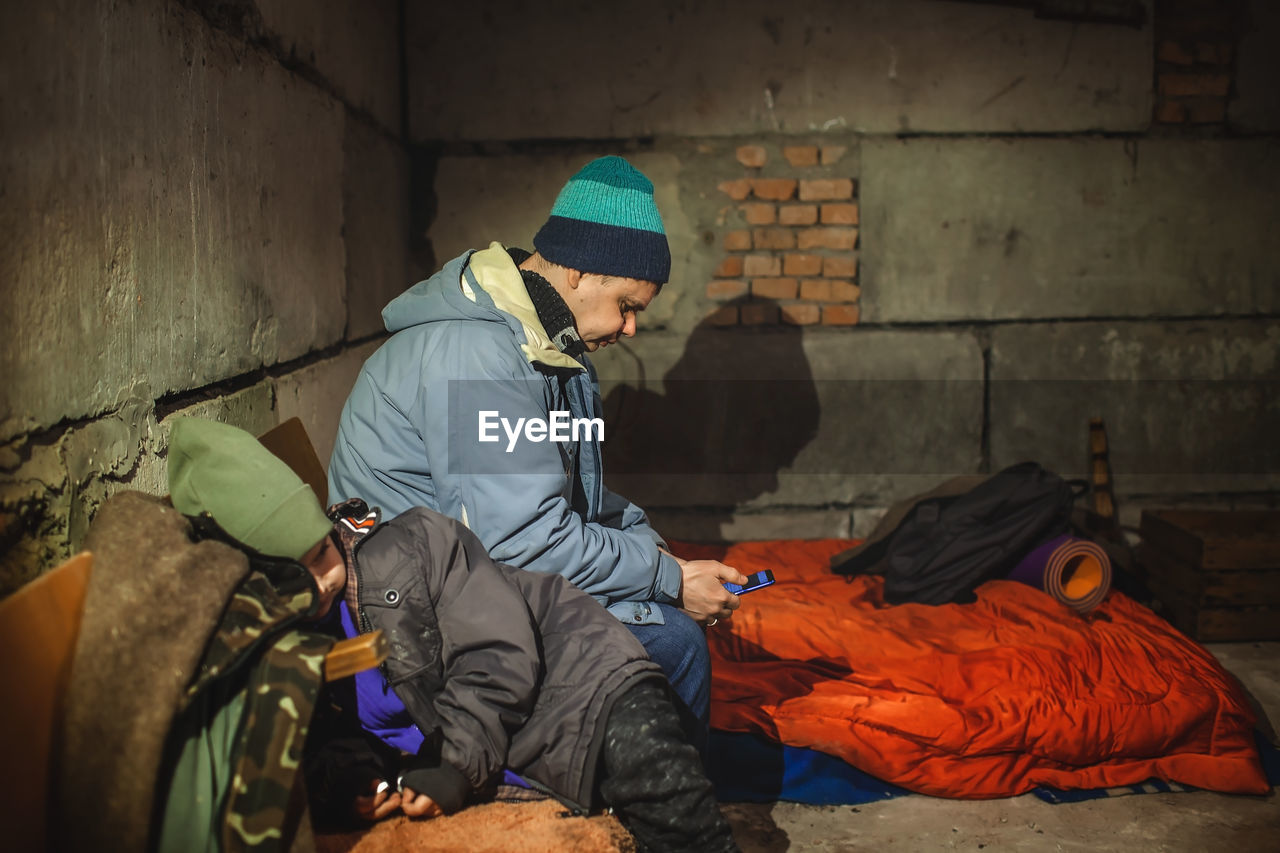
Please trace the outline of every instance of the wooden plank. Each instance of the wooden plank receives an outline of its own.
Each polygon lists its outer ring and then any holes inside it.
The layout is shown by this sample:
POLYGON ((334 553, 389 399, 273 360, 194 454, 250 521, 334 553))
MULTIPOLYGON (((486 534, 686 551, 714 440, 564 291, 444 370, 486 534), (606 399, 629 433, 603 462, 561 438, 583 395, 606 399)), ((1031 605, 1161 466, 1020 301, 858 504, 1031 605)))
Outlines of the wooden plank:
POLYGON ((4 826, 6 850, 45 850, 50 800, 50 776, 55 734, 79 630, 86 588, 93 557, 86 551, 21 588, 0 603, 0 681, 10 692, 0 706, 0 748, 11 771, 0 776, 0 825, 4 826))
POLYGON ((1175 591, 1192 601, 1199 601, 1204 576, 1195 567, 1171 556, 1144 541, 1137 546, 1136 553, 1138 563, 1143 567, 1147 584, 1154 594, 1169 588, 1175 591))
POLYGON ((1138 546, 1138 559, 1146 571, 1147 581, 1153 592, 1163 588, 1171 588, 1192 599, 1201 607, 1224 606, 1280 605, 1280 570, 1208 571, 1186 563, 1144 543, 1138 546))
POLYGON ((386 659, 389 653, 388 641, 383 631, 379 629, 369 633, 339 641, 332 646, 324 660, 324 677, 327 682, 354 675, 358 672, 378 666, 386 659))
POLYGON ((288 465, 315 493, 322 508, 327 508, 327 475, 300 419, 294 416, 258 437, 260 443, 288 465))
POLYGON ((1198 615, 1195 638, 1202 642, 1229 641, 1263 641, 1280 639, 1280 607, 1250 607, 1242 608, 1203 609, 1198 615))
POLYGON ((1208 607, 1171 586, 1159 590, 1151 589, 1161 605, 1160 614, 1176 628, 1199 642, 1256 641, 1280 639, 1280 606, 1208 607))
POLYGON ((1143 512, 1139 528, 1143 540, 1187 562, 1208 569, 1259 570, 1280 569, 1280 511, 1268 510, 1228 511, 1200 510, 1149 510, 1143 512))

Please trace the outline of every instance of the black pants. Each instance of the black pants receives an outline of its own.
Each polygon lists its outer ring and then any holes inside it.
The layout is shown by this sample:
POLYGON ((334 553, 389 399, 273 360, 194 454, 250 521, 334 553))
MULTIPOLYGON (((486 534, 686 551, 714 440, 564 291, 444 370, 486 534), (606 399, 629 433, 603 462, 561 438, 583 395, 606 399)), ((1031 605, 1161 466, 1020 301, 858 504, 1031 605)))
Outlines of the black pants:
POLYGON ((606 724, 599 792, 605 803, 611 807, 636 838, 641 851, 658 853, 739 851, 726 820, 722 816, 697 750, 690 744, 679 715, 664 685, 648 682, 631 687, 616 701, 606 724))

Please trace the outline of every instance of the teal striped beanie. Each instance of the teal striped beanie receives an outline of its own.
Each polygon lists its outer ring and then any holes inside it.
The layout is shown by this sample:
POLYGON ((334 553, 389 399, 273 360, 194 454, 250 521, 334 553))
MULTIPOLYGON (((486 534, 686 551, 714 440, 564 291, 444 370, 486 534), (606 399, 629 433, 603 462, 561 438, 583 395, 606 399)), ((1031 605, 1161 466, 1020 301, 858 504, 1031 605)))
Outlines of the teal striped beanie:
POLYGON ((534 246, 542 257, 553 263, 583 272, 637 279, 662 284, 669 279, 671 259, 664 227, 655 202, 653 183, 622 157, 606 156, 592 161, 571 177, 557 197, 547 221, 534 237, 534 246))

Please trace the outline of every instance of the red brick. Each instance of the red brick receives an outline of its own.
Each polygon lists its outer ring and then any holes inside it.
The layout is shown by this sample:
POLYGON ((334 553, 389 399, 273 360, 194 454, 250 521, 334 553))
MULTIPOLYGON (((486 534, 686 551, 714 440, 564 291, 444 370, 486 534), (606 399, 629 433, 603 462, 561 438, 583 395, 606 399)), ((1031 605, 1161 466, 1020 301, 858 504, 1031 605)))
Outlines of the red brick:
POLYGON ((831 225, 859 225, 859 209, 857 203, 843 203, 841 204, 822 204, 821 209, 821 223, 831 225))
POLYGON ((743 165, 750 168, 758 168, 764 166, 767 161, 767 155, 765 149, 761 146, 755 145, 739 146, 736 151, 736 159, 743 165))
POLYGON ((795 194, 798 182, 794 179, 774 178, 770 179, 761 178, 759 179, 751 179, 752 191, 757 198, 776 201, 786 201, 791 199, 795 194))
POLYGON ((1171 72, 1159 75, 1158 90, 1161 95, 1172 96, 1213 96, 1224 97, 1228 94, 1230 86, 1230 76, 1226 74, 1200 74, 1171 72))
POLYGON ((722 306, 711 313, 706 317, 704 322, 713 326, 724 326, 737 325, 739 320, 739 312, 737 306, 728 305, 722 306))
POLYGON ((758 249, 781 250, 792 249, 796 247, 796 233, 790 229, 780 228, 762 228, 752 231, 753 246, 758 249))
POLYGON ((822 309, 822 324, 827 325, 854 325, 859 322, 860 310, 857 305, 824 305, 822 309))
POLYGON ((817 165, 819 153, 817 146, 788 146, 783 148, 783 154, 792 167, 804 167, 817 165))
POLYGON ((742 276, 744 265, 742 256, 738 255, 733 255, 723 258, 714 273, 715 277, 726 278, 732 278, 742 276))
POLYGON ((784 205, 779 208, 779 223, 785 225, 814 225, 818 219, 818 206, 805 204, 803 205, 784 205))
POLYGON ((783 270, 787 275, 808 276, 815 276, 821 274, 823 268, 824 260, 822 256, 809 254, 787 254, 783 260, 783 270))
POLYGON ((1232 45, 1228 43, 1197 43, 1195 57, 1200 63, 1216 65, 1227 65, 1231 63, 1233 51, 1232 45))
POLYGON ((821 302, 856 302, 860 295, 860 288, 855 284, 847 280, 825 279, 805 279, 800 282, 799 297, 806 300, 821 302))
POLYGON ((1219 123, 1226 121, 1226 100, 1219 98, 1187 98, 1183 103, 1185 107, 1188 122, 1196 124, 1219 123))
POLYGON ((802 229, 798 235, 797 247, 803 250, 817 248, 822 248, 836 250, 850 250, 856 247, 858 229, 854 227, 841 227, 833 226, 802 229))
POLYGON ((777 323, 779 314, 778 306, 770 303, 746 303, 741 306, 740 315, 740 322, 744 325, 764 325, 777 323))
POLYGON ((751 278, 760 277, 776 276, 781 274, 782 264, 781 258, 770 254, 751 254, 745 256, 744 275, 751 278))
POLYGON ((1159 102, 1156 107, 1154 119, 1157 123, 1166 124, 1178 124, 1186 122, 1188 115, 1186 107, 1180 102, 1166 99, 1159 102))
POLYGON ((725 235, 724 244, 725 248, 731 251, 741 251, 750 249, 752 246, 752 236, 750 231, 745 230, 732 231, 725 235))
POLYGON ((856 252, 840 255, 824 257, 822 276, 830 278, 842 278, 853 279, 857 277, 857 267, 858 261, 856 252))
POLYGON ((748 224, 757 225, 768 225, 776 223, 776 206, 770 203, 756 202, 740 205, 739 208, 748 224))
POLYGON ((837 200, 850 199, 853 195, 853 180, 847 179, 823 179, 801 180, 799 186, 799 198, 803 201, 837 200))
POLYGON ((821 161, 823 165, 831 165, 837 162, 843 157, 847 150, 847 146, 823 146, 821 150, 821 161))
POLYGON ((746 178, 721 182, 718 186, 719 190, 727 195, 735 201, 741 201, 747 198, 751 190, 751 184, 750 180, 746 178))
POLYGON ((1166 40, 1160 43, 1157 52, 1157 61, 1180 65, 1189 65, 1195 63, 1195 55, 1178 41, 1166 40))
POLYGON ((797 279, 792 278, 761 278, 751 280, 751 296, 772 299, 792 299, 796 298, 798 287, 797 279))
POLYGON ((710 282, 706 288, 706 294, 708 298, 720 300, 737 298, 746 294, 749 288, 745 281, 723 279, 710 282))
POLYGON ((781 319, 783 323, 794 325, 810 325, 818 323, 821 316, 821 309, 818 305, 798 303, 780 305, 781 319))

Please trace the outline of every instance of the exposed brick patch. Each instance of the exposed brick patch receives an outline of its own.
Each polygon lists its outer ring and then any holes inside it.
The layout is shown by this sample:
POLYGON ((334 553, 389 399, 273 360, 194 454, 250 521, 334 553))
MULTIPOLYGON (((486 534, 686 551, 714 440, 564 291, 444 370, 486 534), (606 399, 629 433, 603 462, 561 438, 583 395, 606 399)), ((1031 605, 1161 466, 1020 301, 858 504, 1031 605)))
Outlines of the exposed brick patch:
POLYGON ((799 200, 806 201, 843 200, 853 198, 853 183, 851 179, 813 179, 811 180, 801 180, 799 184, 799 200))
POLYGON ((1186 126, 1226 125, 1228 104, 1236 72, 1234 62, 1239 36, 1249 28, 1247 4, 1217 0, 1155 0, 1153 18, 1155 45, 1153 122, 1168 128, 1186 126))
POLYGON ((838 162, 843 157, 847 150, 847 146, 823 146, 821 150, 821 163, 824 165, 833 165, 838 162))
POLYGON ((717 277, 724 278, 733 278, 742 276, 744 267, 743 256, 739 255, 731 255, 723 258, 713 274, 717 277))
MULTIPOLYGON (((782 158, 768 165, 767 177, 758 172, 770 162, 765 145, 742 145, 734 151, 735 160, 749 170, 744 177, 719 182, 717 189, 738 204, 720 209, 719 225, 735 219, 749 226, 723 232, 724 255, 705 291, 707 300, 735 300, 708 314, 704 322, 711 326, 813 325, 852 326, 860 321, 857 244, 860 220, 857 178, 833 175, 830 167, 847 156, 846 145, 795 144, 781 147, 782 158)), ((1194 64, 1186 67, 1190 72, 1200 69, 1194 64)))
POLYGON ((797 276, 816 276, 822 273, 825 259, 821 256, 810 254, 787 254, 783 259, 783 272, 788 275, 797 276))
POLYGON ((763 278, 751 280, 751 292, 753 296, 771 299, 795 299, 798 291, 798 281, 793 278, 763 278))
POLYGON ((744 269, 744 275, 750 278, 776 276, 781 275, 782 267, 782 259, 772 254, 751 254, 745 256, 744 269))
POLYGON ((855 325, 859 322, 860 310, 857 305, 826 305, 821 308, 823 325, 855 325))
POLYGON ((857 277, 857 254, 842 254, 829 256, 823 258, 822 274, 824 277, 853 279, 857 277))
POLYGON ((837 203, 835 204, 822 204, 821 209, 821 223, 829 225, 859 225, 859 209, 857 204, 849 203, 837 203))
POLYGON ((717 309, 707 316, 705 322, 714 326, 727 326, 736 325, 739 320, 739 310, 737 306, 727 305, 717 309))
POLYGON ((760 202, 754 202, 741 205, 740 209, 746 222, 753 225, 767 225, 774 224, 777 219, 777 213, 776 206, 770 203, 760 202))
POLYGON ((753 145, 739 146, 736 152, 736 157, 739 163, 749 168, 759 168, 764 166, 767 161, 767 154, 763 146, 753 145))
POLYGON ((799 231, 795 244, 801 250, 820 248, 836 250, 853 250, 856 245, 858 228, 832 226, 807 228, 799 231))
POLYGON ((752 232, 753 247, 757 249, 784 250, 795 248, 797 244, 797 235, 794 230, 782 228, 759 228, 752 232))
POLYGON ((741 201, 747 198, 751 191, 751 180, 743 177, 742 179, 732 180, 722 182, 718 185, 718 189, 736 201, 741 201))
POLYGON ((792 303, 780 306, 781 319, 783 323, 794 325, 811 325, 819 323, 821 318, 821 308, 816 304, 792 303))
POLYGON ((817 205, 807 204, 782 205, 778 212, 778 220, 780 224, 795 226, 812 225, 817 223, 819 214, 817 205))
POLYGON ((783 155, 792 166, 796 168, 814 166, 818 164, 819 150, 817 146, 788 146, 783 148, 783 155))
POLYGON ((749 303, 743 304, 740 308, 740 322, 744 325, 758 325, 777 324, 779 316, 779 308, 776 304, 768 303, 749 303))
POLYGON ((723 279, 710 282, 706 288, 706 294, 708 298, 719 300, 731 299, 743 296, 748 292, 747 281, 723 279))
POLYGON ((797 179, 775 178, 760 178, 751 180, 752 193, 758 198, 775 201, 788 201, 795 195, 798 183, 797 179))

